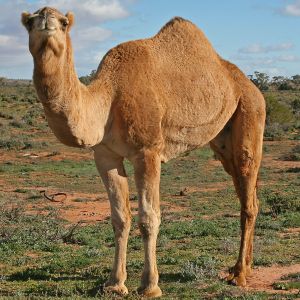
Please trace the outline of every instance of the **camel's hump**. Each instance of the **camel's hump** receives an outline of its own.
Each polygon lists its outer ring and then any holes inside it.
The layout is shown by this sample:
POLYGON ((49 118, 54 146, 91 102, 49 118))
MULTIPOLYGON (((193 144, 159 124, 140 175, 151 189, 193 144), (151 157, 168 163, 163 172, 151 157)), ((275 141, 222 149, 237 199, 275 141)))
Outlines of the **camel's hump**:
POLYGON ((191 30, 195 30, 200 31, 200 30, 195 24, 188 20, 181 17, 175 16, 177 17, 174 17, 169 21, 159 30, 158 35, 166 33, 170 31, 183 30, 181 29, 191 30))
POLYGON ((154 38, 157 38, 161 40, 166 40, 170 43, 170 40, 177 40, 178 37, 181 37, 178 39, 185 40, 190 42, 190 40, 195 38, 204 42, 206 41, 208 44, 209 42, 204 33, 192 22, 188 20, 181 17, 174 17, 163 26, 159 31, 154 38))
POLYGON ((188 54, 189 53, 194 56, 196 55, 189 52, 197 53, 200 57, 209 56, 212 60, 215 56, 215 52, 211 44, 201 29, 192 22, 181 17, 174 17, 162 27, 158 33, 154 36, 152 40, 158 42, 160 50, 164 48, 169 52, 173 53, 175 48, 178 53, 180 47, 182 51, 188 54))
POLYGON ((160 29, 159 33, 160 33, 169 28, 170 27, 172 27, 177 24, 184 23, 191 23, 190 21, 178 16, 173 17, 171 20, 170 20, 160 29))

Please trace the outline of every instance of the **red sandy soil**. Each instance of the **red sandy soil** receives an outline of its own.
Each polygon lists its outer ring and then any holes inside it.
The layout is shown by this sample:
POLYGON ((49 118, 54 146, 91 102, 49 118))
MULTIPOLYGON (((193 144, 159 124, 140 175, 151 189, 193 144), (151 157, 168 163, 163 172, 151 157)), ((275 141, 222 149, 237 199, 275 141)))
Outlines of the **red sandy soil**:
MULTIPOLYGON (((110 205, 108 200, 106 194, 86 194, 76 192, 78 193, 71 193, 66 196, 61 195, 61 196, 54 197, 55 202, 45 199, 45 204, 41 205, 39 204, 35 206, 33 205, 27 207, 30 212, 35 212, 49 205, 59 210, 60 217, 72 223, 93 223, 105 220, 110 218, 110 205), (80 202, 77 200, 80 199, 80 202)), ((170 212, 176 211, 182 209, 170 203, 162 201, 161 205, 165 208, 170 212)), ((137 215, 137 201, 130 201, 131 210, 133 215, 137 215)), ((47 194, 51 194, 48 190, 47 194)))
MULTIPOLYGON (((43 208, 47 206, 51 206, 58 209, 61 217, 73 223, 81 222, 86 223, 91 223, 104 220, 110 216, 110 209, 109 202, 106 194, 88 194, 72 192, 64 196, 55 197, 54 202, 45 199, 44 203, 39 202, 37 205, 27 205, 28 210, 33 213, 39 211, 43 212, 43 208)), ((88 160, 92 159, 92 153, 89 151, 74 152, 65 150, 61 152, 42 151, 35 153, 25 150, 20 152, 10 151, 0 152, 0 162, 15 161, 21 161, 25 162, 37 160, 41 161, 45 160, 58 161, 65 159, 78 160, 88 160)), ((224 189, 233 184, 231 180, 215 183, 201 187, 187 187, 182 191, 178 191, 178 195, 171 196, 181 197, 194 192, 207 192, 220 190, 224 189)), ((277 169, 291 168, 300 167, 300 162, 279 160, 273 155, 266 153, 263 160, 263 164, 277 169)), ((183 205, 176 205, 162 201, 162 211, 167 213, 189 209, 183 205)), ((0 178, 0 186, 6 187, 4 192, 14 192, 14 187, 8 187, 6 181, 0 178)), ((208 165, 212 167, 216 167, 221 165, 220 161, 216 160, 209 160, 208 165)), ((136 214, 137 202, 131 201, 133 214, 136 214)), ((58 192, 50 188, 46 194, 54 194, 58 192)), ((268 182, 259 182, 260 185, 270 184, 269 180, 268 182)), ((289 142, 288 148, 291 148, 295 145, 289 142)), ((35 187, 31 187, 31 189, 42 190, 39 188, 35 187)), ((267 142, 267 144, 272 144, 272 142, 267 142)), ((290 233, 284 233, 286 236, 290 233)), ((21 183, 20 177, 18 182, 21 183)))
POLYGON ((281 266, 261 267, 254 269, 252 274, 247 280, 248 285, 246 289, 250 291, 264 291, 269 293, 296 294, 300 291, 298 289, 286 291, 282 290, 274 290, 273 286, 272 286, 274 282, 282 281, 281 278, 286 275, 295 273, 300 272, 300 264, 294 264, 296 265, 285 266, 281 266))
MULTIPOLYGON (((32 203, 25 205, 26 212, 30 214, 46 214, 46 211, 51 207, 57 209, 60 217, 74 224, 78 223, 89 224, 99 222, 110 218, 110 204, 106 193, 99 193, 95 194, 91 193, 81 193, 77 192, 61 193, 57 190, 49 188, 46 192, 44 188, 34 187, 29 188, 25 187, 21 189, 35 190, 40 192, 44 199, 39 201, 35 204, 32 203)), ((163 200, 161 203, 162 208, 162 212, 170 213, 171 212, 181 211, 184 209, 182 206, 173 204, 163 200)), ((137 215, 137 201, 130 201, 132 215, 137 215)), ((11 186, 5 185, 5 189, 1 191, 8 193, 14 193, 15 189, 11 186)), ((2 183, 0 180, 0 186, 2 183)))
POLYGON ((297 235, 300 235, 300 227, 295 227, 297 228, 290 228, 286 229, 283 233, 279 233, 280 238, 281 237, 288 238, 292 238, 297 235))
MULTIPOLYGON (((247 291, 264 292, 272 294, 297 294, 300 292, 299 289, 289 290, 275 290, 272 285, 276 282, 285 282, 281 278, 284 276, 295 273, 300 272, 300 264, 295 264, 288 266, 282 266, 276 265, 268 267, 259 267, 254 269, 251 274, 247 279, 247 285, 244 289, 247 291)), ((226 272, 221 272, 220 275, 221 278, 226 278, 227 274, 226 272)))
POLYGON ((35 213, 42 210, 43 212, 43 208, 51 206, 52 207, 58 209, 59 215, 62 218, 72 223, 94 223, 109 218, 110 214, 110 206, 105 194, 89 194, 74 192, 63 195, 59 195, 55 196, 56 192, 47 190, 46 195, 53 198, 53 202, 45 198, 44 204, 28 205, 27 208, 29 213, 35 213))

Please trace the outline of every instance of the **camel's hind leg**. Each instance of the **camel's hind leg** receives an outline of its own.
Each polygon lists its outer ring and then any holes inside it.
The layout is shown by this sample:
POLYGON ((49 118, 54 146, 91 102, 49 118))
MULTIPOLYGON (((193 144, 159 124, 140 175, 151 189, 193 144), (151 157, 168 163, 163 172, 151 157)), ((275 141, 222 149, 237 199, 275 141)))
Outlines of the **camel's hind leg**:
POLYGON ((233 268, 231 273, 227 279, 232 283, 242 286, 246 285, 246 276, 250 274, 252 260, 254 228, 258 210, 258 202, 256 192, 256 186, 259 167, 261 162, 263 133, 265 116, 265 107, 262 97, 258 97, 257 102, 252 99, 246 99, 241 101, 233 117, 217 137, 210 143, 212 148, 220 159, 226 171, 232 176, 234 183, 241 205, 241 241, 239 255, 237 262, 233 268))

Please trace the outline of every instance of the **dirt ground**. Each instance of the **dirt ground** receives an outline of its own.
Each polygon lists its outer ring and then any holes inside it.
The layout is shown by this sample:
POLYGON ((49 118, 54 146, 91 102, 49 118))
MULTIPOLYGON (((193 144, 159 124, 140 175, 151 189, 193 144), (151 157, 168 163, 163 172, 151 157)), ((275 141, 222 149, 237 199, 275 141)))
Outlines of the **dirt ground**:
POLYGON ((263 267, 259 267, 254 269, 252 274, 247 280, 248 287, 245 289, 255 291, 264 291, 270 293, 291 294, 295 294, 299 293, 299 289, 289 290, 290 291, 280 290, 274 290, 273 285, 276 282, 280 281, 285 282, 280 279, 284 276, 295 273, 300 272, 300 264, 296 264, 289 266, 279 266, 263 267))
MULTIPOLYGON (((66 193, 50 188, 45 191, 41 188, 37 187, 30 187, 30 189, 41 193, 44 202, 36 204, 31 203, 26 205, 26 209, 28 213, 42 212, 43 208, 51 206, 59 211, 60 217, 72 223, 78 223, 89 224, 102 221, 110 218, 110 206, 105 192, 101 194, 72 192, 66 193)), ((276 265, 269 267, 259 267, 254 269, 252 274, 248 279, 248 285, 246 289, 250 291, 262 291, 270 293, 283 294, 297 294, 300 290, 278 291, 273 288, 274 283, 280 281, 283 276, 294 273, 300 272, 300 264, 288 266, 282 266, 276 265)), ((71 152, 65 153, 61 153, 39 152, 40 153, 22 152, 17 154, 13 152, 0 152, 0 164, 10 160, 27 162, 28 159, 33 160, 37 158, 42 159, 51 159, 54 161, 59 161, 66 158, 74 160, 86 159, 91 158, 91 153, 84 153, 80 154, 71 152)), ((279 160, 272 155, 267 153, 264 157, 263 162, 264 166, 277 169, 300 168, 300 162, 279 160)), ((201 187, 188 187, 183 191, 181 196, 186 193, 223 190, 228 186, 229 182, 223 181, 201 187)), ((164 201, 162 204, 163 210, 170 211, 179 211, 187 208, 164 201)), ((0 179, 0 191, 7 193, 13 193, 16 188, 7 184, 4 179, 0 179)), ((292 237, 300 234, 300 228, 293 228, 281 234, 287 236, 292 237)), ((137 201, 131 201, 133 215, 137 214, 137 201)), ((220 162, 213 160, 209 163, 215 166, 220 166, 220 162)), ((260 186, 270 184, 270 182, 260 182, 260 186)), ((221 272, 220 276, 225 276, 225 272, 221 272)))

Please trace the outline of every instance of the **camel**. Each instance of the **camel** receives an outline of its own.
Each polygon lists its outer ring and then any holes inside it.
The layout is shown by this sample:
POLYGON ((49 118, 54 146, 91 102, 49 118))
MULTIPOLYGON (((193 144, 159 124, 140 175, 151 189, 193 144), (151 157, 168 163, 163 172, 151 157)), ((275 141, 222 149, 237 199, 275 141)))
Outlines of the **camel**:
POLYGON ((226 170, 232 177, 241 206, 241 243, 237 261, 227 277, 228 282, 241 286, 246 286, 246 277, 251 273, 254 228, 258 210, 256 191, 257 180, 262 154, 262 147, 265 118, 265 103, 262 94, 236 66, 220 57, 202 32, 191 22, 175 16, 152 38, 130 41, 114 47, 103 58, 91 83, 86 86, 80 82, 75 71, 71 41, 69 32, 74 22, 74 14, 70 12, 65 15, 53 8, 45 7, 32 14, 25 11, 22 15, 22 22, 29 34, 29 48, 34 60, 33 82, 39 99, 43 106, 48 123, 58 140, 68 146, 89 148, 93 150, 96 165, 107 191, 111 207, 111 217, 115 238, 115 257, 110 276, 103 289, 123 295, 129 293, 125 284, 126 276, 126 250, 131 221, 128 186, 123 160, 128 159, 133 165, 138 197, 139 226, 144 246, 144 266, 138 292, 145 297, 159 297, 162 293, 158 283, 159 277, 156 259, 156 245, 161 219, 159 200, 160 172, 161 164, 181 154, 209 143, 226 170))

